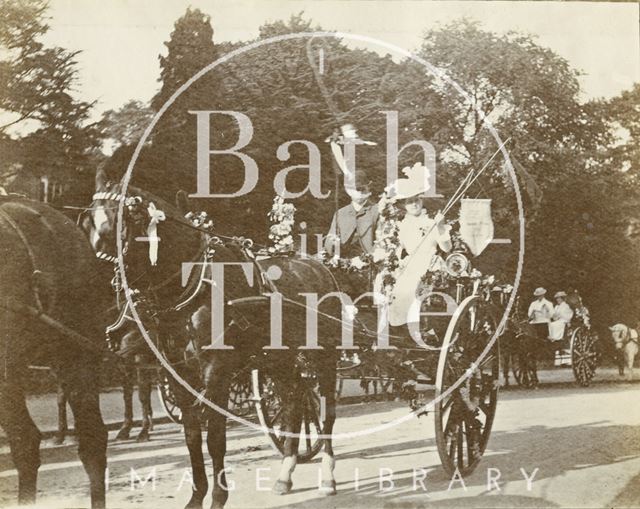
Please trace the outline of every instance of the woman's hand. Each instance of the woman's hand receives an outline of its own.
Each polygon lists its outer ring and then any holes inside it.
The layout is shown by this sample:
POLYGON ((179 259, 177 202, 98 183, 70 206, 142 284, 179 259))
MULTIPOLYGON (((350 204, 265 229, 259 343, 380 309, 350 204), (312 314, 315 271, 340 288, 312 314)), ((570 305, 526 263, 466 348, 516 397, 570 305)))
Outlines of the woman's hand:
POLYGON ((440 224, 444 223, 445 216, 443 215, 441 211, 438 211, 434 219, 434 222, 438 225, 442 225, 440 224))

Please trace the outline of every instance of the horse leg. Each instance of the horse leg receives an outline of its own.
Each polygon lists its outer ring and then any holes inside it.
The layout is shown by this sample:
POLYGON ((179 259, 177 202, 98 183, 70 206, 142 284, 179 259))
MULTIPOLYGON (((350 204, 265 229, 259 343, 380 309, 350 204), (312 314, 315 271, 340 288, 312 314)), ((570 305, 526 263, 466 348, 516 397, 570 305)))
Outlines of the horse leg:
POLYGON ((56 445, 60 445, 64 443, 64 439, 68 433, 67 408, 66 410, 67 402, 66 387, 58 380, 57 389, 57 399, 58 421, 58 429, 54 437, 53 442, 56 445))
POLYGON ((124 420, 122 425, 115 438, 117 440, 125 440, 129 439, 131 430, 133 426, 133 386, 131 368, 124 359, 123 361, 122 369, 123 377, 123 381, 122 385, 123 389, 124 411, 124 420))
POLYGON ((503 375, 504 383, 505 387, 509 387, 510 383, 509 378, 509 373, 511 361, 512 352, 511 341, 510 341, 508 346, 506 346, 505 351, 503 358, 503 375))
POLYGON ((289 433, 295 433, 295 436, 286 436, 284 443, 284 452, 280 472, 272 491, 278 494, 286 494, 290 492, 292 488, 292 475, 297 464, 297 456, 299 444, 299 433, 301 428, 302 418, 300 400, 301 396, 300 389, 301 379, 298 373, 295 374, 296 380, 286 380, 280 387, 283 391, 282 398, 282 402, 284 409, 284 417, 285 431, 289 433))
POLYGON ((149 434, 152 429, 153 421, 151 401, 151 396, 152 388, 151 377, 146 369, 137 368, 138 390, 138 395, 142 410, 142 428, 137 437, 137 442, 145 442, 150 440, 149 434))
POLYGON ((100 509, 105 507, 105 486, 106 452, 108 433, 100 412, 98 378, 95 372, 95 367, 100 361, 96 359, 88 359, 68 365, 59 371, 68 390, 69 402, 73 413, 78 444, 78 455, 90 480, 91 508, 100 509))
MULTIPOLYGON (((184 509, 201 509, 203 501, 208 491, 208 483, 202 448, 202 438, 199 407, 194 406, 195 399, 182 385, 170 377, 170 385, 176 399, 176 403, 182 412, 184 435, 191 462, 193 483, 191 497, 184 509)), ((192 387, 198 387, 200 378, 193 373, 181 370, 180 376, 192 387)))
POLYGON ((535 347, 530 354, 531 376, 532 385, 536 388, 539 383, 539 380, 537 374, 537 353, 535 347))
MULTIPOLYGON (((626 380, 630 383, 633 379, 633 369, 635 353, 630 348, 625 351, 626 368, 627 368, 626 380)), ((629 343, 627 346, 631 346, 629 343)))
MULTIPOLYGON (((210 414, 208 421, 207 440, 207 448, 212 459, 213 469, 213 481, 211 509, 222 509, 227 501, 229 494, 224 463, 226 452, 226 414, 213 410, 210 414)), ((230 364, 214 361, 207 365, 204 371, 204 379, 207 395, 212 403, 221 408, 227 410, 229 398, 229 371, 223 369, 230 364)))
POLYGON ((337 373, 331 366, 327 366, 319 376, 319 389, 321 397, 324 398, 325 407, 324 417, 322 424, 322 434, 326 436, 323 440, 323 454, 321 464, 321 483, 319 487, 320 492, 325 495, 332 495, 336 494, 336 482, 334 477, 335 461, 331 437, 336 417, 336 407, 335 390, 337 373))
POLYGON ((28 412, 24 394, 22 388, 17 385, 3 382, 0 386, 0 424, 5 431, 8 439, 12 458, 18 474, 18 504, 23 505, 34 504, 36 496, 37 473, 40 465, 40 456, 39 451, 41 435, 28 412))
POLYGON ((618 364, 619 376, 624 376, 625 360, 625 356, 623 351, 621 350, 617 350, 616 352, 615 359, 617 366, 618 364))

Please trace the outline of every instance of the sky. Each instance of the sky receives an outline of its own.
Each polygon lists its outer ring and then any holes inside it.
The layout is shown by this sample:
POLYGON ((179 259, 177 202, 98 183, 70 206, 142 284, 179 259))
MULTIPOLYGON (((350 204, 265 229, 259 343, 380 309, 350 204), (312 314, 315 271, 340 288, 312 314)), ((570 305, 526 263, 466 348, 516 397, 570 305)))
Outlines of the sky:
POLYGON ((163 42, 168 40, 174 23, 189 7, 196 7, 211 16, 215 42, 248 40, 257 36, 259 26, 268 21, 286 19, 300 11, 323 28, 373 37, 412 51, 418 47, 424 31, 461 17, 478 20, 484 28, 499 33, 515 30, 536 36, 539 44, 550 48, 586 74, 580 78, 584 100, 599 97, 611 98, 640 80, 639 4, 635 3, 490 1, 316 0, 50 0, 50 28, 44 42, 83 52, 77 57, 79 64, 78 98, 90 101, 97 100, 95 115, 134 99, 148 101, 158 89, 159 64, 158 55, 165 52, 163 42))

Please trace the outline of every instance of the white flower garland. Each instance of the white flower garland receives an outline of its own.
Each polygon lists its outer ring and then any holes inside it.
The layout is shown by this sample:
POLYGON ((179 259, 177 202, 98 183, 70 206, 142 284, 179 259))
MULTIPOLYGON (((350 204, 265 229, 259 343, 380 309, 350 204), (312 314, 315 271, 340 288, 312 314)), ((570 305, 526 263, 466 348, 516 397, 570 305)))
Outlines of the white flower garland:
POLYGON ((271 254, 282 253, 292 251, 294 243, 292 233, 296 208, 292 203, 285 203, 284 198, 278 195, 274 198, 272 207, 267 215, 272 223, 269 230, 269 239, 273 242, 273 246, 269 247, 267 251, 271 254))

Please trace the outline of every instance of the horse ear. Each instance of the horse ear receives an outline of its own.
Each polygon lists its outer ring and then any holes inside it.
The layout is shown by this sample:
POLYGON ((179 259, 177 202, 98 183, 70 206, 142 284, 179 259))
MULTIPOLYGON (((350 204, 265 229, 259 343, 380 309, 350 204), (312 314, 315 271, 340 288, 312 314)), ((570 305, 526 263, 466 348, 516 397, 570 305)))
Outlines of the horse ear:
POLYGON ((609 326, 608 328, 610 331, 614 331, 616 330, 615 326, 609 326))
POLYGON ((189 199, 187 193, 183 190, 179 190, 176 194, 176 205, 178 209, 183 215, 187 214, 190 210, 190 204, 189 199))

